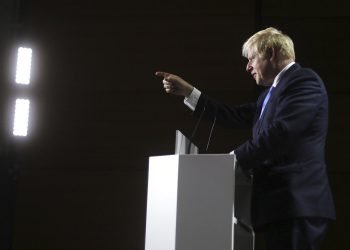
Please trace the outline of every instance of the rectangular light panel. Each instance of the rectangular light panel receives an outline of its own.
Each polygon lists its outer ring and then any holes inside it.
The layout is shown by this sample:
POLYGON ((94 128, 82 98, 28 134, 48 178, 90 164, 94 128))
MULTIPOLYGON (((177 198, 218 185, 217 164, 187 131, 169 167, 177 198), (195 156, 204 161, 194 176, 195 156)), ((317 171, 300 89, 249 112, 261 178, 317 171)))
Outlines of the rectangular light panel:
POLYGON ((13 135, 16 136, 27 136, 28 131, 29 111, 30 105, 30 101, 27 99, 18 99, 16 100, 15 109, 14 122, 13 131, 13 135))
POLYGON ((32 57, 32 49, 28 48, 20 47, 18 49, 17 59, 16 74, 16 78, 15 80, 17 84, 23 84, 28 85, 30 82, 31 65, 32 57))

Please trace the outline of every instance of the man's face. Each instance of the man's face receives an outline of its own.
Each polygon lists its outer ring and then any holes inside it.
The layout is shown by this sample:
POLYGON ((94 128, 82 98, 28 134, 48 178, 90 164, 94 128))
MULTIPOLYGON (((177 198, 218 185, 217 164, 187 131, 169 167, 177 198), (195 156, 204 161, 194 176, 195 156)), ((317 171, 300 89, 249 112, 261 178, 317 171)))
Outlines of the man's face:
POLYGON ((275 75, 274 77, 272 66, 271 59, 267 56, 258 55, 257 53, 250 51, 248 53, 248 62, 246 67, 246 71, 251 74, 256 82, 257 85, 266 86, 271 86, 273 82, 275 75))

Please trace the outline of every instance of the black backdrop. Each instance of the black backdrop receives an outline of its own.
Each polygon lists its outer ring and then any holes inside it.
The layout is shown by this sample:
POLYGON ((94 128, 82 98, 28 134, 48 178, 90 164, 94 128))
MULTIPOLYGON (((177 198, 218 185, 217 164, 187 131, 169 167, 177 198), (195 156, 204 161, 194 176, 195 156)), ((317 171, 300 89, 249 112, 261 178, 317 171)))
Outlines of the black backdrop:
MULTIPOLYGON (((241 44, 259 27, 274 26, 284 31, 294 39, 298 63, 316 70, 326 82, 330 98, 330 128, 327 150, 330 178, 337 206, 338 220, 331 227, 323 249, 347 249, 346 229, 349 222, 347 194, 349 188, 347 184, 349 155, 347 151, 349 119, 347 109, 350 103, 347 71, 349 67, 350 13, 348 3, 339 0, 326 2, 296 0, 291 4, 286 1, 183 1, 140 1, 118 2, 110 0, 90 1, 55 1, 25 1, 20 12, 16 12, 19 1, 4 0, 0 7, 2 15, 1 66, 2 129, 4 136, 2 149, 15 149, 15 164, 18 168, 16 181, 2 187, 4 200, 14 197, 10 188, 13 183, 17 186, 15 209, 13 237, 14 249, 143 249, 144 245, 148 156, 174 153, 175 128, 190 134, 195 122, 180 99, 163 93, 161 81, 154 76, 156 69, 177 73, 207 93, 229 103, 238 103, 255 99, 257 90, 254 83, 245 72, 245 61, 241 56, 241 44), (34 49, 32 83, 25 92, 13 88, 11 70, 13 52, 18 43, 27 44, 34 49), (14 140, 9 134, 12 101, 17 92, 32 99, 29 137, 14 140)), ((243 130, 232 131, 216 127, 214 133, 210 153, 225 153, 246 139, 250 132, 243 130)), ((209 134, 210 125, 202 123, 195 143, 203 147, 209 134)), ((4 209, 3 218, 8 218, 8 210, 4 209)), ((6 179, 14 180, 12 171, 6 179)))

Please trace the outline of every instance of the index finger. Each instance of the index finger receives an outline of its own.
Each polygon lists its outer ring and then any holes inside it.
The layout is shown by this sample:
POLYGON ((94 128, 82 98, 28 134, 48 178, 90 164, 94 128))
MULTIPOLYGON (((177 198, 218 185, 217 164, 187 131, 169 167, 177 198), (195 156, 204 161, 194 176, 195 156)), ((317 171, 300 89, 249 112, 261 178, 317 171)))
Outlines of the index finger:
POLYGON ((164 78, 170 75, 170 73, 159 71, 158 71, 154 74, 157 76, 163 77, 164 78))

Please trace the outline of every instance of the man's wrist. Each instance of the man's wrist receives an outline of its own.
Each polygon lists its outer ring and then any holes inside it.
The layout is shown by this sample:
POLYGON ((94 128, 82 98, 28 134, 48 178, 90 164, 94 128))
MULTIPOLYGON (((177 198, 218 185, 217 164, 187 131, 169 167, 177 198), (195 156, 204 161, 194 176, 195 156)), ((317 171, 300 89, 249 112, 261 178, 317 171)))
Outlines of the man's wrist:
POLYGON ((194 89, 194 88, 192 85, 188 92, 186 96, 185 94, 185 98, 189 98, 189 97, 192 93, 194 89))

